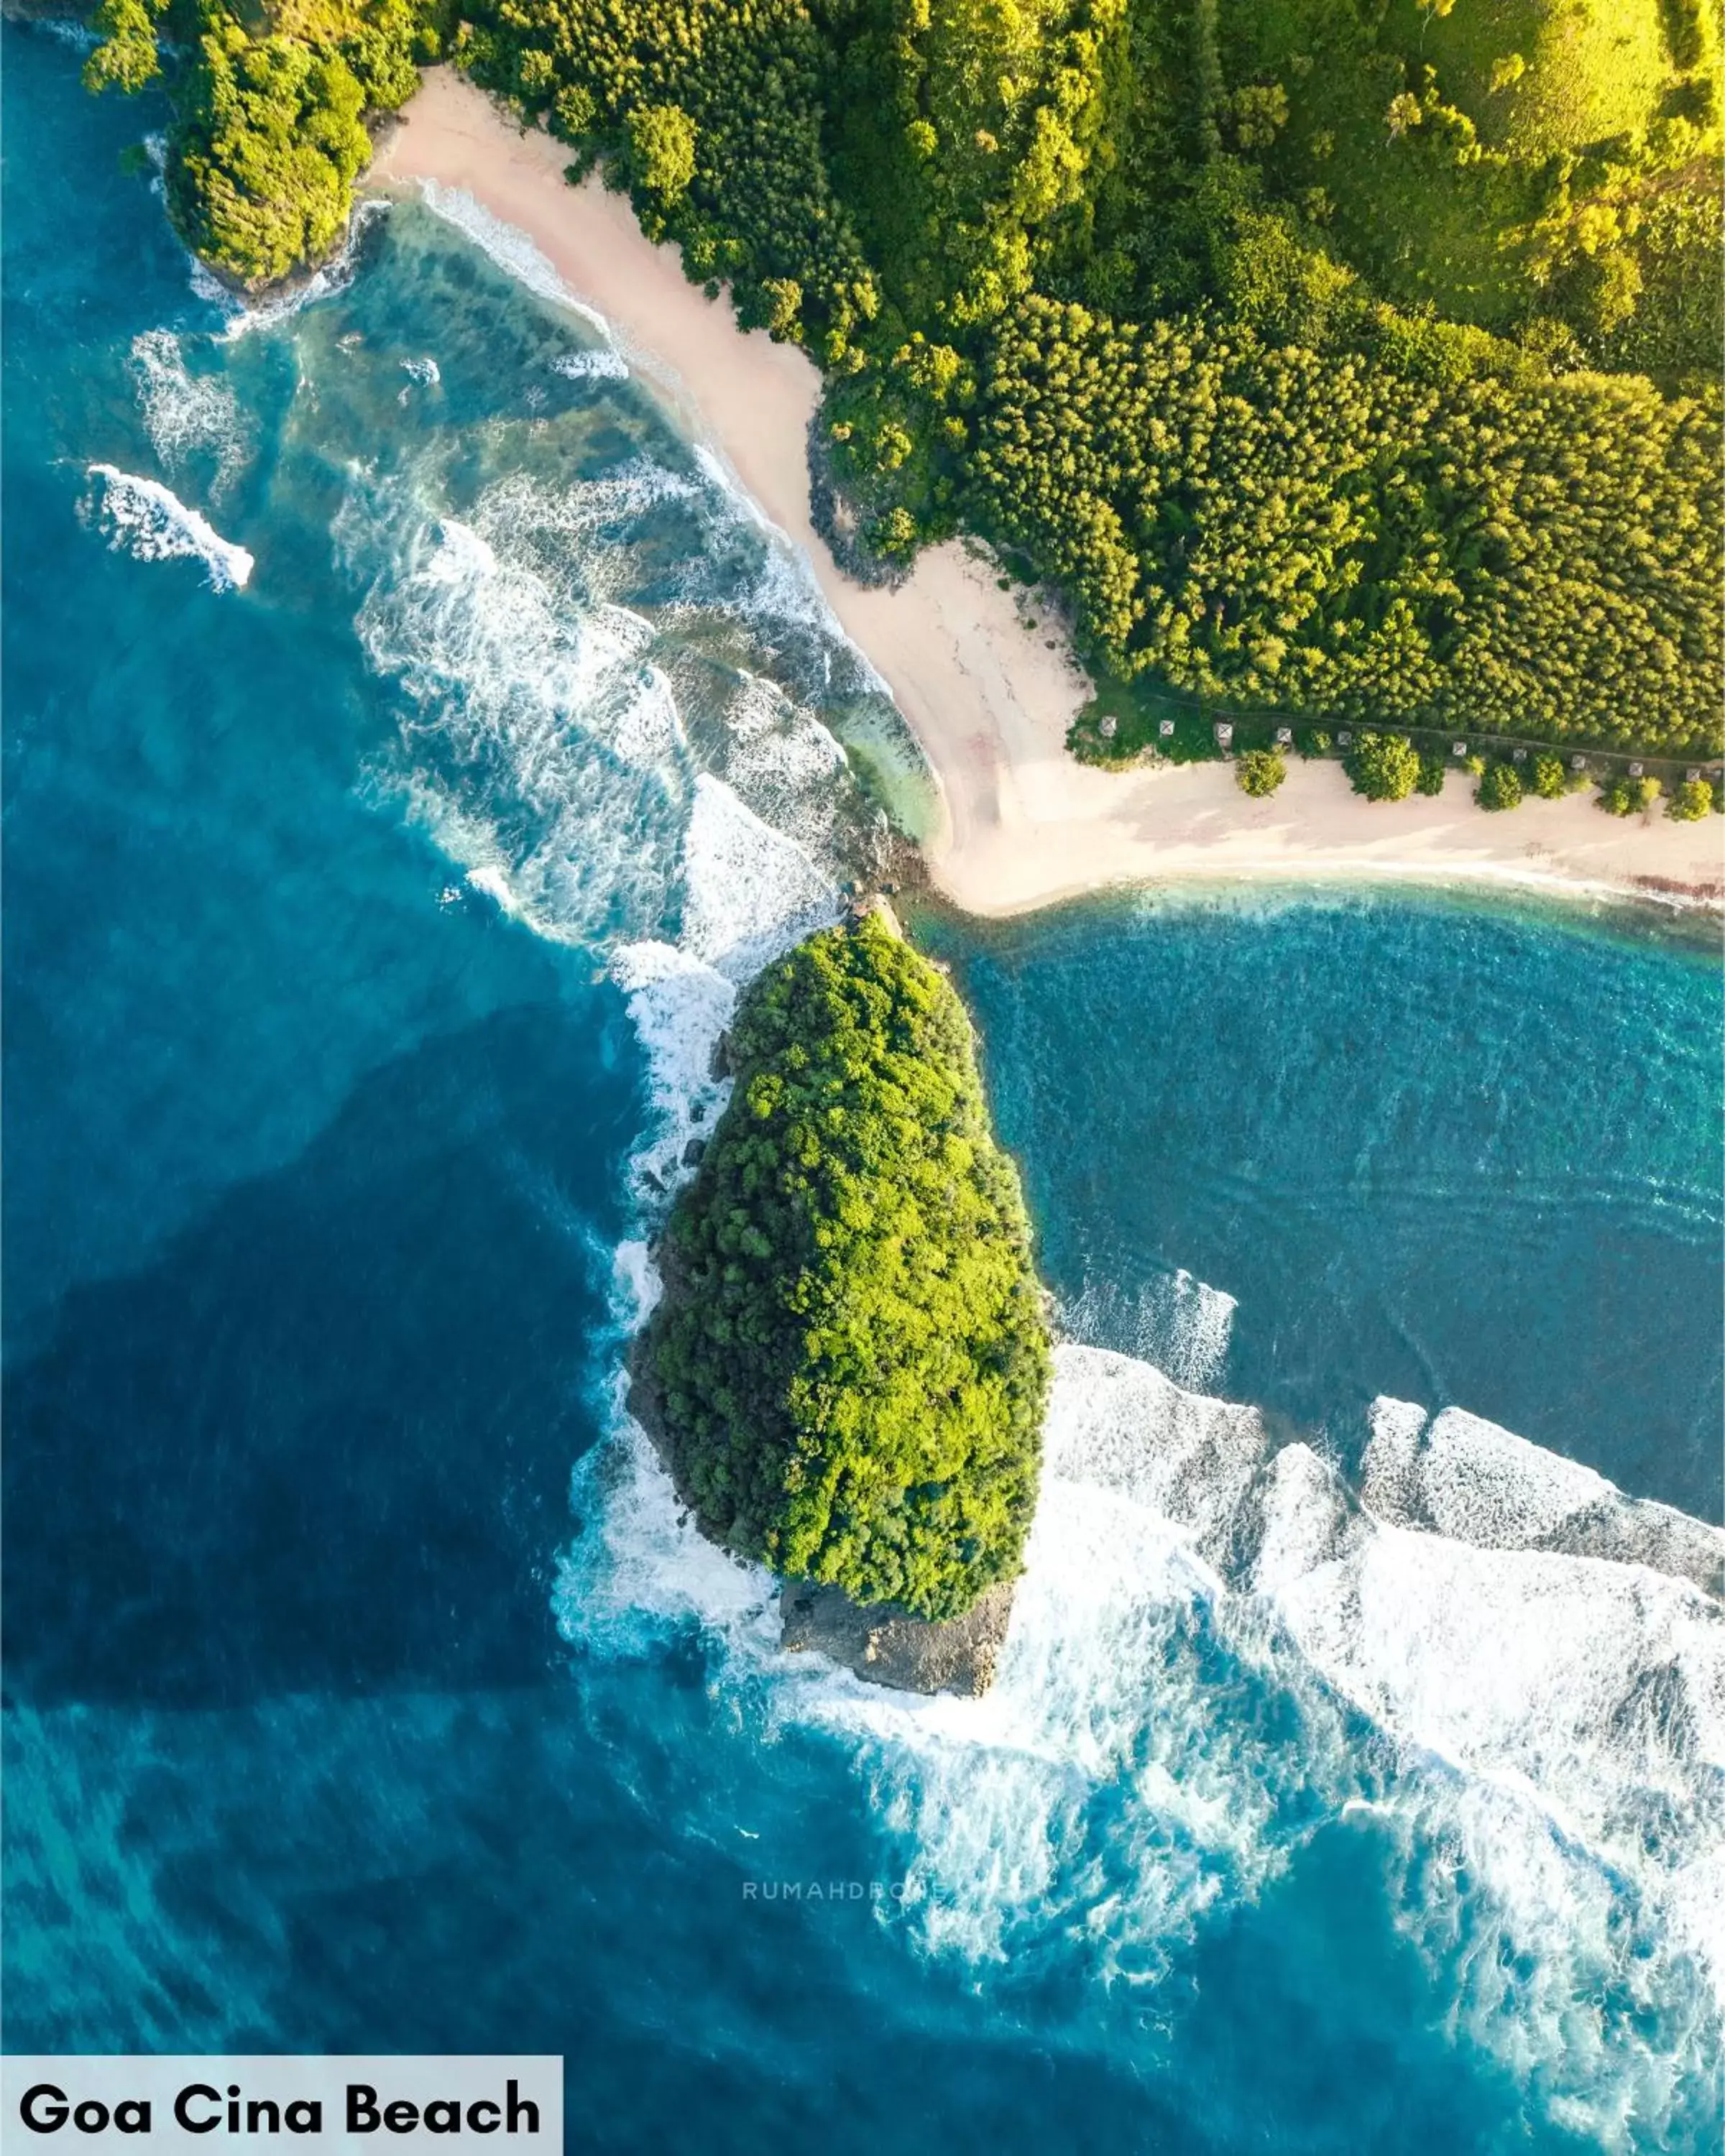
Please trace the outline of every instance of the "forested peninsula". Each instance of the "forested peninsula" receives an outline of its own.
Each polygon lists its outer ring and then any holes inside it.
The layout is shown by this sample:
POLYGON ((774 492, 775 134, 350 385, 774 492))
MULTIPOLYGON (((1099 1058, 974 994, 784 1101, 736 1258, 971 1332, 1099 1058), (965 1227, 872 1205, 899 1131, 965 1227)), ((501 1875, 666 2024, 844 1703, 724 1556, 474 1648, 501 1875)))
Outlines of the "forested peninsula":
POLYGON ((1035 1505, 1041 1424, 1051 1370, 1047 1319, 1017 1172, 991 1133, 968 1015, 949 983, 904 940, 881 911, 814 936, 760 974, 744 993, 725 1047, 734 1091, 694 1179, 680 1197, 659 1251, 665 1291, 634 1350, 633 1404, 706 1533, 824 1596, 786 1594, 799 1643, 824 1646, 872 1674, 973 1691, 986 1684, 1035 1505))
POLYGON ((421 0, 295 0, 236 13, 216 0, 102 0, 92 88, 169 79, 168 204, 187 242, 239 285, 273 280, 340 236, 372 118, 403 101, 418 62, 444 56, 568 143, 572 177, 598 167, 714 294, 726 287, 742 320, 806 347, 825 373, 819 454, 883 569, 963 527, 992 540, 1010 569, 1062 591, 1107 722, 1079 729, 1088 752, 1117 761, 1157 739, 1167 711, 1286 716, 1310 727, 1388 726, 1684 759, 1720 752, 1720 23, 1713 0, 480 0, 466 18, 421 0))

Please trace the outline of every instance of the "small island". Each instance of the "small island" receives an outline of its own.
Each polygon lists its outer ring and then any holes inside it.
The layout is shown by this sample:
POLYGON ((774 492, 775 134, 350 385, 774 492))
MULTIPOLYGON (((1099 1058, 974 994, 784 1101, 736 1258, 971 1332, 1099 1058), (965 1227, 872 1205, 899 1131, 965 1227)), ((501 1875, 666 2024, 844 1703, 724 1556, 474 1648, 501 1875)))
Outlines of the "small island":
POLYGON ((1041 1425, 1051 1369, 1048 1321, 1018 1173, 992 1133, 968 1015, 947 981, 906 942, 880 901, 768 966, 745 993, 724 1050, 735 1090, 695 1178, 679 1199, 659 1254, 665 1291, 635 1349, 632 1404, 706 1533, 785 1578, 785 1644, 828 1652, 875 1681, 927 1691, 982 1691, 991 1679, 1036 1501, 1041 1425))

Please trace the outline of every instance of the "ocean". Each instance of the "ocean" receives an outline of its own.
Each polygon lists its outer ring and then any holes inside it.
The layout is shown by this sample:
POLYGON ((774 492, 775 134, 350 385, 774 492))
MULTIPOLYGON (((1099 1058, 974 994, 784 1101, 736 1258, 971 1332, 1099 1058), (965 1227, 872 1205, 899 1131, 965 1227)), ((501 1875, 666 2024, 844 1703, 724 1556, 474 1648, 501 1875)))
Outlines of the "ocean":
POLYGON ((710 1050, 742 983, 927 818, 927 788, 889 700, 790 555, 542 264, 459 198, 369 213, 347 257, 296 305, 242 312, 197 275, 121 152, 162 114, 81 94, 74 38, 4 29, 5 2041, 13 2051, 561 2051, 571 2149, 737 2151, 813 2133, 829 2151, 1701 2151, 1716 2145, 1725 1956, 1725 1647, 1705 1577, 1719 1510, 1722 974, 1714 934, 1666 914, 1404 891, 1186 890, 984 927, 919 902, 912 928, 967 995, 1002 1132, 1020 1158, 1062 1329, 1043 1495, 999 1682, 984 1702, 908 1700, 776 1651, 769 1583, 699 1542, 620 1404, 622 1350, 655 1286, 649 1247, 691 1142, 723 1106, 710 1050))

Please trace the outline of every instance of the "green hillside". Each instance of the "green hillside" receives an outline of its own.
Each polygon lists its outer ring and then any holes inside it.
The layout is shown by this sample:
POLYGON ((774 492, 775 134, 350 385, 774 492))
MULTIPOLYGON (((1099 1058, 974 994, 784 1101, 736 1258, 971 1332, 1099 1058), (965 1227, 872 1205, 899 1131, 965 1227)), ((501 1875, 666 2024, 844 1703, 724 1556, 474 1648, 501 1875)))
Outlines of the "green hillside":
MULTIPOLYGON (((413 52, 439 50, 570 145, 570 169, 629 189, 644 230, 680 244, 689 275, 825 369, 824 454, 869 551, 890 564, 964 526, 981 531, 1070 599, 1081 650, 1111 696, 1163 692, 1330 720, 1384 720, 1688 757, 1720 745, 1720 141, 1717 0, 477 0, 472 20, 434 24, 398 0, 371 0, 358 15, 276 13, 266 38, 197 0, 206 36, 178 83, 168 201, 187 237, 233 275, 276 275, 286 254, 323 245, 362 153, 355 114, 397 99, 413 52)), ((111 38, 90 73, 125 84, 155 36, 148 0, 103 0, 111 38)))

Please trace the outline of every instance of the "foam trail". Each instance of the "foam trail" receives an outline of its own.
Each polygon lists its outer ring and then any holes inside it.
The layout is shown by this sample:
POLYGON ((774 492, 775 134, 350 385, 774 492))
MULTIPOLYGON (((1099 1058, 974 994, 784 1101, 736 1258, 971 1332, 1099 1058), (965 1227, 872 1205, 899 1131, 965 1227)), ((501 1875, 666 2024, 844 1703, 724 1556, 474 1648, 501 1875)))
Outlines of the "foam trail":
POLYGON ((198 511, 189 507, 159 481, 121 472, 111 465, 97 462, 87 467, 90 477, 101 482, 103 495, 94 513, 109 531, 110 545, 142 561, 193 558, 203 562, 210 587, 218 592, 244 588, 254 568, 254 557, 246 549, 222 537, 198 511))
POLYGON ((187 367, 182 338, 171 330, 158 327, 134 337, 130 358, 146 428, 157 456, 168 471, 180 470, 190 455, 200 450, 211 454, 217 462, 211 492, 218 497, 246 458, 244 434, 237 399, 230 385, 220 375, 193 375, 187 367))

